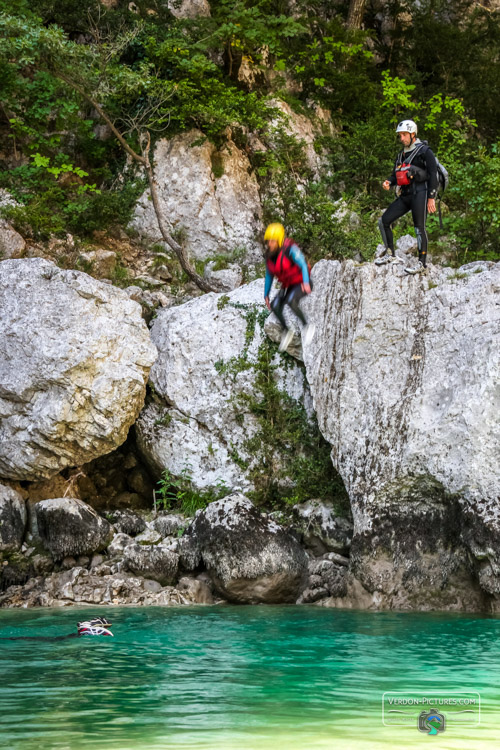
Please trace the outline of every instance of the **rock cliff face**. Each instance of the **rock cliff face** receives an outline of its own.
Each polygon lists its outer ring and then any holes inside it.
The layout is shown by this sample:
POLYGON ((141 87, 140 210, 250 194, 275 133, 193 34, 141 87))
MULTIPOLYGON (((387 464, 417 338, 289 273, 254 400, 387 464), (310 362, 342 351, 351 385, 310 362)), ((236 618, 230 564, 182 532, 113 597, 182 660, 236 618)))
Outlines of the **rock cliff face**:
POLYGON ((0 553, 18 550, 21 546, 26 529, 27 517, 27 513, 25 503, 20 493, 9 486, 0 483, 0 553))
POLYGON ((36 480, 51 477, 66 467, 81 464, 111 451, 123 442, 143 403, 148 373, 156 355, 138 305, 116 288, 99 282, 81 272, 60 270, 54 263, 39 259, 3 261, 0 265, 0 476, 9 479, 36 480))
MULTIPOLYGON (((258 184, 247 157, 231 140, 220 153, 199 131, 193 130, 168 140, 162 139, 157 144, 154 157, 154 171, 163 212, 173 230, 182 228, 186 236, 186 244, 194 258, 205 259, 216 254, 230 254, 237 250, 245 249, 247 260, 257 262, 261 260, 260 248, 257 243, 257 236, 262 230, 262 214, 258 184)), ((161 239, 149 192, 147 190, 137 204, 132 225, 141 234, 157 240, 161 239)))
POLYGON ((498 329, 498 297, 500 264, 472 264, 459 270, 432 268, 428 277, 407 277, 401 266, 389 268, 322 261, 313 268, 315 291, 309 301, 308 312, 317 324, 316 337, 303 354, 321 431, 332 446, 332 459, 349 492, 354 520, 354 533, 351 555, 351 601, 366 606, 475 609, 483 606, 484 593, 500 595, 500 525, 498 459, 493 447, 498 444, 498 345, 494 345, 498 329))
MULTIPOLYGON (((156 396, 143 410, 136 425, 138 444, 143 455, 159 474, 164 467, 177 476, 186 469, 197 488, 213 487, 222 482, 230 489, 246 489, 252 485, 240 462, 253 458, 245 452, 245 441, 256 432, 256 418, 237 400, 240 395, 251 395, 254 390, 256 374, 254 367, 264 335, 257 319, 259 314, 267 315, 262 298, 264 281, 258 280, 226 295, 207 294, 182 306, 161 311, 154 323, 151 334, 160 354, 149 376, 156 396)), ((279 387, 310 409, 310 397, 303 370, 298 366, 289 363, 288 369, 275 372, 279 387)))

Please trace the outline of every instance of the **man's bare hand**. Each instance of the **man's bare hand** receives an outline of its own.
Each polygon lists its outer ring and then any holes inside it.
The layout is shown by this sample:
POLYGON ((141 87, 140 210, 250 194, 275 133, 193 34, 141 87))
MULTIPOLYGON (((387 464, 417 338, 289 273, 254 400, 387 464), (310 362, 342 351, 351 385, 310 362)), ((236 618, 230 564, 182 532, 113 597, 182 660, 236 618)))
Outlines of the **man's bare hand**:
POLYGON ((391 186, 389 180, 385 180, 382 184, 383 189, 385 190, 389 190, 391 186))
POLYGON ((433 199, 429 198, 427 202, 427 207, 428 213, 432 214, 436 212, 436 206, 435 199, 433 199))
POLYGON ((301 286, 302 292, 303 290, 306 294, 310 294, 311 293, 311 289, 310 284, 302 283, 301 286))
POLYGON ((271 311, 270 300, 269 302, 269 297, 265 297, 265 302, 267 307, 269 311, 271 311))

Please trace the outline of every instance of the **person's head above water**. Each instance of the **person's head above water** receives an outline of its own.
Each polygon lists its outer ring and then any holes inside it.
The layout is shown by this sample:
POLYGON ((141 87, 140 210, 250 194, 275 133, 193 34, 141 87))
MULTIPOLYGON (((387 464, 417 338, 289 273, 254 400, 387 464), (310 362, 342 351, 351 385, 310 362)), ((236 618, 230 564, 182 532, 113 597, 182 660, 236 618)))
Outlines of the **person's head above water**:
POLYGON ((113 636, 112 632, 107 628, 113 624, 103 617, 97 617, 90 620, 81 622, 78 623, 78 635, 89 635, 96 636, 94 635, 113 636))

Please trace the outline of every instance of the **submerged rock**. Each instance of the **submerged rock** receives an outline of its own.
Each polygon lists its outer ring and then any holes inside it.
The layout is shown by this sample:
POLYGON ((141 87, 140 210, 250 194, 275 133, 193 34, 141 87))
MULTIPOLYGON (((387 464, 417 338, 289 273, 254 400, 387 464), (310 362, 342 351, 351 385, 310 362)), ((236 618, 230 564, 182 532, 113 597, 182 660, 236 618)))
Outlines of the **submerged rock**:
POLYGON ((354 521, 354 533, 351 551, 350 601, 359 606, 435 609, 480 609, 490 605, 477 584, 478 559, 488 573, 479 578, 484 591, 500 596, 500 525, 498 460, 492 447, 498 443, 498 402, 495 389, 498 370, 498 307, 496 301, 500 280, 500 264, 482 271, 431 268, 426 276, 408 277, 401 266, 381 267, 322 261, 313 270, 315 291, 307 301, 307 312, 317 325, 315 339, 303 354, 321 431, 332 446, 332 457, 349 493, 354 521))
POLYGON ((198 547, 200 558, 204 563, 219 594, 230 601, 240 603, 273 603, 294 602, 303 588, 307 575, 307 556, 296 540, 279 525, 265 516, 243 495, 237 494, 212 503, 204 510, 197 513, 185 535, 198 547))
POLYGON ((72 498, 58 498, 39 502, 34 507, 40 538, 55 560, 61 560, 65 557, 77 555, 85 555, 105 549, 111 541, 114 533, 113 528, 106 520, 98 515, 93 508, 82 501, 72 498))
POLYGON ((0 457, 0 477, 32 481, 51 477, 66 467, 80 465, 112 450, 123 443, 143 404, 147 377, 156 354, 138 304, 132 301, 119 289, 102 283, 81 272, 61 270, 53 263, 41 259, 5 260, 0 265, 0 457))

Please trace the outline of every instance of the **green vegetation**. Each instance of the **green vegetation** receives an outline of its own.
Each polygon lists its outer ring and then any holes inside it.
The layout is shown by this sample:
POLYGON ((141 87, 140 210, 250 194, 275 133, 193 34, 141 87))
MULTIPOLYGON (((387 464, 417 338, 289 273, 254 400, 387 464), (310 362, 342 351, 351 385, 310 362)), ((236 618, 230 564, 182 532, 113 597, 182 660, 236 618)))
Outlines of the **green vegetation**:
POLYGON ((222 480, 218 483, 216 488, 204 490, 197 490, 193 485, 188 467, 185 467, 179 476, 175 476, 167 469, 163 470, 156 492, 156 501, 157 507, 163 510, 179 511, 187 517, 193 516, 197 510, 205 508, 210 503, 227 495, 229 491, 222 480))
POLYGON ((256 356, 249 356, 249 348, 254 339, 257 327, 262 331, 268 312, 251 305, 232 303, 228 299, 227 304, 242 310, 246 321, 245 346, 240 357, 234 358, 225 363, 215 362, 216 369, 234 379, 242 370, 251 370, 254 377, 252 393, 242 393, 230 399, 236 422, 244 423, 245 415, 252 415, 258 429, 242 444, 243 458, 234 447, 230 458, 250 477, 256 489, 248 494, 255 502, 268 508, 283 510, 312 497, 331 499, 336 503, 338 514, 345 514, 348 507, 348 500, 342 481, 332 465, 329 446, 320 433, 315 416, 308 415, 302 403, 289 396, 279 385, 280 371, 298 363, 286 354, 277 357, 277 345, 263 334, 256 356))
POLYGON ((323 257, 369 257, 378 241, 375 217, 390 199, 380 188, 398 148, 392 126, 401 118, 413 117, 452 176, 445 198, 444 229, 433 216, 429 221, 432 254, 438 255, 441 236, 456 249, 451 263, 496 258, 500 248, 499 231, 500 163, 498 129, 500 102, 496 92, 497 61, 500 48, 499 14, 471 0, 390 0, 384 7, 385 19, 368 3, 363 18, 363 31, 346 26, 349 2, 333 5, 322 0, 295 0, 291 15, 288 0, 211 0, 211 16, 176 20, 163 4, 153 0, 121 1, 109 9, 97 0, 84 0, 76 5, 68 0, 6 0, 0 3, 0 84, 2 88, 0 183, 21 205, 2 210, 22 233, 41 240, 70 233, 79 237, 125 225, 146 181, 127 165, 124 143, 139 151, 144 132, 154 139, 196 127, 218 147, 211 163, 216 180, 224 174, 223 149, 229 134, 240 148, 246 149, 266 196, 264 220, 280 219, 313 261, 323 257), (301 143, 287 131, 285 121, 271 100, 283 98, 294 111, 312 116, 319 106, 330 112, 332 128, 317 120, 316 150, 323 166, 313 174, 301 143), (338 200, 362 218, 358 225, 338 217, 338 200), (118 142, 89 96, 124 137, 118 142), (253 150, 250 138, 256 136, 266 150, 253 150))

